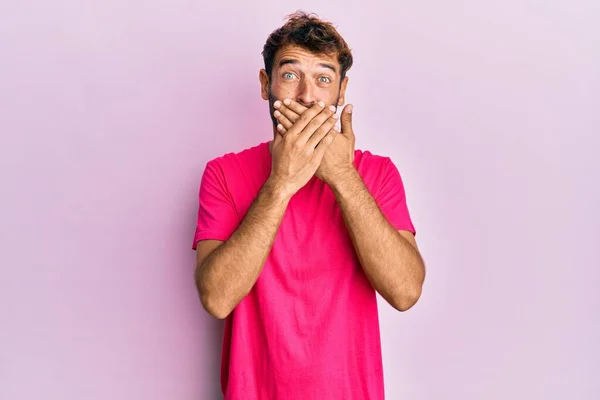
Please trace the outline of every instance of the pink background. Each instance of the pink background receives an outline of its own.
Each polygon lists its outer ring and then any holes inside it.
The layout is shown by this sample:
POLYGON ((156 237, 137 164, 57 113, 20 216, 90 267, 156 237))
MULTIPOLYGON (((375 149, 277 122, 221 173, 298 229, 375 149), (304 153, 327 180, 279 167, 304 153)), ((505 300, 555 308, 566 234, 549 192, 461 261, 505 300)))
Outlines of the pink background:
POLYGON ((258 72, 264 40, 288 13, 303 7, 334 21, 354 50, 355 64, 349 75, 348 100, 354 103, 358 147, 393 157, 403 176, 421 247, 429 268, 423 298, 413 310, 403 314, 380 302, 387 399, 548 399, 591 400, 600 398, 600 297, 599 204, 600 163, 596 157, 600 143, 600 3, 595 0, 535 1, 305 2, 162 0, 47 1, 3 0, 0 7, 0 159, 2 190, 0 214, 0 398, 10 400, 217 399, 221 326, 202 310, 192 280, 194 254, 190 248, 195 219, 198 184, 205 164, 211 158, 270 139, 267 104, 259 98, 258 72))

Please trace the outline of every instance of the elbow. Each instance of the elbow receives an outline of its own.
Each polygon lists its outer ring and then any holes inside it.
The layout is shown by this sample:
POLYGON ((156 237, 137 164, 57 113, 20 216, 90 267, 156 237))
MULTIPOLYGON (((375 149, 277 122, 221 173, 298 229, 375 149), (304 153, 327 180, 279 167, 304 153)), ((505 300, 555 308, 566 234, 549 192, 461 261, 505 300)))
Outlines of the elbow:
POLYGON ((201 302, 204 309, 212 316, 217 319, 223 320, 229 316, 235 308, 238 302, 234 296, 225 294, 223 288, 214 288, 210 285, 199 283, 198 288, 201 302))
POLYGON ((226 318, 231 313, 232 309, 226 306, 225 301, 221 299, 205 290, 200 290, 200 297, 203 308, 212 316, 217 319, 222 320, 226 318))
POLYGON ((419 286, 412 289, 396 295, 392 296, 389 302, 392 307, 397 310, 401 312, 407 311, 413 307, 418 301, 422 292, 422 288, 420 284, 419 286))
POLYGON ((213 317, 220 320, 224 320, 225 319, 229 316, 230 312, 224 309, 211 308, 204 306, 205 310, 213 317))
POLYGON ((221 320, 226 318, 231 312, 233 309, 227 306, 227 302, 221 291, 214 289, 212 284, 208 283, 209 280, 206 274, 201 273, 205 270, 197 266, 194 275, 196 286, 200 299, 202 305, 205 311, 215 318, 221 320))

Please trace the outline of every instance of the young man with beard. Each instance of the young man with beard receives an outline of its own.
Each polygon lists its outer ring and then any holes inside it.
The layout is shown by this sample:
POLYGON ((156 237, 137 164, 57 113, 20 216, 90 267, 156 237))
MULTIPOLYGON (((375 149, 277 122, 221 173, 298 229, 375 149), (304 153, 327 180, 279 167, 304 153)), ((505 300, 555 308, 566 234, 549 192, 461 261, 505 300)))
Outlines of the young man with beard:
POLYGON ((235 154, 231 153, 208 162, 200 186, 198 220, 193 246, 197 253, 195 277, 202 304, 209 313, 220 319, 226 318, 221 371, 222 390, 226 399, 302 399, 384 399, 382 362, 376 291, 396 310, 406 311, 419 300, 426 270, 414 238, 415 231, 408 210, 401 176, 390 158, 354 149, 355 133, 352 127, 352 105, 345 106, 340 114, 341 132, 336 129, 336 108, 344 105, 352 56, 347 44, 332 25, 312 15, 297 13, 269 36, 263 50, 265 68, 260 71, 261 96, 268 101, 273 125, 273 140, 235 154))

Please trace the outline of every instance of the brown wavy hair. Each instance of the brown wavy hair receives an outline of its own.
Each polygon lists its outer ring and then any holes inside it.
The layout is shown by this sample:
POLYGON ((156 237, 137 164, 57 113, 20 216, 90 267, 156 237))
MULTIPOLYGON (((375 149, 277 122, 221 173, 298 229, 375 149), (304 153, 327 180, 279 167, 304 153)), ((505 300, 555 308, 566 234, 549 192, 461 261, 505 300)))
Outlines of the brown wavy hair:
POLYGON ((265 69, 270 79, 275 56, 279 49, 289 45, 297 45, 315 54, 324 54, 329 56, 333 56, 337 55, 337 59, 340 65, 342 79, 345 77, 346 73, 351 67, 353 62, 353 58, 349 47, 346 42, 331 23, 325 21, 319 18, 316 14, 299 11, 287 16, 287 22, 281 27, 272 32, 265 43, 262 53, 264 60, 265 69))

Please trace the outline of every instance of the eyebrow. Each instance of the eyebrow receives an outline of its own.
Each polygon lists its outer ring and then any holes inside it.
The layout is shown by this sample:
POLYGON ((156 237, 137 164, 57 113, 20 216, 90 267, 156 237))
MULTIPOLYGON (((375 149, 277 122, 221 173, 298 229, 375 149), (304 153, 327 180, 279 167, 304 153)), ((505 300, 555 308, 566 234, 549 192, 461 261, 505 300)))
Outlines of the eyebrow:
MULTIPOLYGON (((298 64, 298 60, 285 58, 281 60, 280 59, 279 66, 280 68, 285 65, 289 64, 294 65, 298 64)), ((335 66, 329 63, 319 63, 318 66, 321 67, 329 69, 336 73, 337 73, 335 66)))

